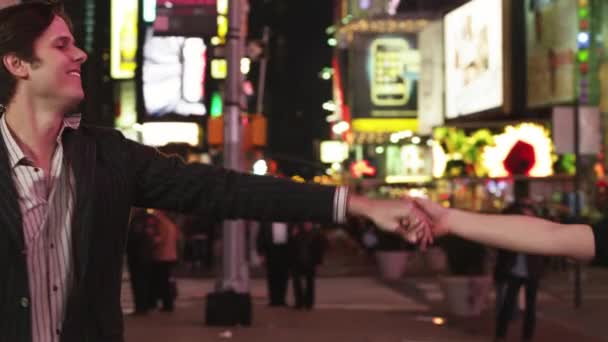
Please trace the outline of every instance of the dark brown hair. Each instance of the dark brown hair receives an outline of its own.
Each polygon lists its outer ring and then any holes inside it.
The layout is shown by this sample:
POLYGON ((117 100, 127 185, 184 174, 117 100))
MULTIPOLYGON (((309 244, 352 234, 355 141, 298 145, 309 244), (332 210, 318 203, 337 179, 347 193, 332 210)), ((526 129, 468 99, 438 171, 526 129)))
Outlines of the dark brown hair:
POLYGON ((9 54, 14 54, 18 57, 30 63, 37 61, 33 48, 35 42, 46 30, 50 25, 56 16, 62 17, 71 31, 72 27, 71 21, 64 11, 62 3, 58 1, 32 1, 0 9, 0 104, 7 106, 15 94, 16 88, 16 78, 9 72, 1 61, 3 57, 9 54))

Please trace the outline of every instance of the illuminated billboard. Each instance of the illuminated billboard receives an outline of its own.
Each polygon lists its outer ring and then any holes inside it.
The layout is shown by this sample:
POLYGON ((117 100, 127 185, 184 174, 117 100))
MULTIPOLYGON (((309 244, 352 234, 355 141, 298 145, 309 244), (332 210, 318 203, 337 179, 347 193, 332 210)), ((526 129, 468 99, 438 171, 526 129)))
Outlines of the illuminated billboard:
POLYGON ((447 14, 444 21, 446 101, 446 118, 450 119, 503 106, 504 102, 504 76, 503 35, 503 5, 502 0, 473 0, 447 14))
POLYGON ((156 13, 153 25, 155 31, 155 35, 170 36, 201 37, 206 38, 210 38, 214 36, 218 33, 218 0, 156 0, 157 6, 156 13))
POLYGON ((201 115, 206 114, 206 108, 204 104, 204 91, 206 64, 206 46, 203 40, 199 38, 173 37, 154 37, 150 28, 146 34, 143 50, 143 57, 141 81, 143 90, 143 104, 147 116, 160 117, 170 114, 174 114, 182 116, 201 115))
POLYGON ((135 77, 137 47, 138 41, 138 0, 111 0, 111 7, 111 77, 114 79, 131 79, 135 77))
POLYGON ((431 148, 427 146, 408 144, 410 145, 389 145, 386 149, 386 183, 426 182, 432 178, 432 159, 431 148))
POLYGON ((578 21, 577 16, 577 2, 570 0, 549 0, 545 1, 531 0, 526 0, 527 68, 527 105, 532 108, 542 106, 570 102, 575 98, 575 55, 577 48, 578 21))
POLYGON ((351 54, 350 72, 352 76, 349 81, 351 90, 350 95, 351 112, 353 118, 399 118, 416 117, 417 111, 417 101, 418 81, 420 70, 420 55, 417 48, 417 38, 414 34, 404 35, 358 33, 351 54))
POLYGON ((419 43, 421 59, 421 68, 418 98, 419 110, 418 108, 419 134, 430 135, 434 126, 442 125, 444 121, 444 63, 443 40, 443 25, 441 21, 437 21, 430 24, 419 33, 419 43))
POLYGON ((323 141, 320 145, 320 156, 321 162, 326 163, 340 163, 347 159, 349 153, 348 146, 345 142, 341 141, 323 141))

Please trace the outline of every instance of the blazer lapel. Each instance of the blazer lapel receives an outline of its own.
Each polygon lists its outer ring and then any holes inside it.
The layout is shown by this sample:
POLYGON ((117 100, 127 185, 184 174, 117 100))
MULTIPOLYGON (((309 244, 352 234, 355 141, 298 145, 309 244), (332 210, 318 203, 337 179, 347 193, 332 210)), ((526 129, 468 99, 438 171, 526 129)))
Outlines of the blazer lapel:
POLYGON ((82 280, 86 272, 90 240, 90 231, 93 224, 93 216, 95 188, 96 145, 94 139, 83 135, 81 129, 65 131, 63 139, 66 156, 68 163, 71 167, 75 179, 76 191, 76 202, 72 226, 72 240, 76 280, 82 280))
POLYGON ((0 136, 0 193, 3 195, 0 195, 0 229, 6 229, 16 244, 19 250, 24 250, 25 246, 23 234, 22 219, 21 213, 18 201, 18 196, 12 177, 6 145, 0 136))

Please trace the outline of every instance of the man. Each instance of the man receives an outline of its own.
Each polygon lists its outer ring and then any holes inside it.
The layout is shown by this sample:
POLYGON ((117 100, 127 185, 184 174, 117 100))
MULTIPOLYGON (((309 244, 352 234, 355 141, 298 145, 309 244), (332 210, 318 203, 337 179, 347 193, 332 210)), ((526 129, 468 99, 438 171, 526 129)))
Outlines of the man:
POLYGON ((151 299, 153 294, 152 279, 154 244, 153 236, 150 231, 156 232, 158 225, 158 219, 141 208, 134 208, 131 214, 131 218, 127 238, 126 246, 127 266, 129 270, 130 282, 133 294, 135 308, 134 315, 141 315, 146 314, 151 307, 151 299))
POLYGON ((315 299, 315 288, 316 268, 322 263, 325 246, 324 236, 319 232, 320 228, 314 226, 312 222, 304 222, 294 226, 292 230, 292 235, 289 241, 291 256, 291 270, 295 303, 295 308, 310 310, 314 307, 315 299))
POLYGON ((262 256, 266 266, 266 271, 267 289, 269 300, 269 306, 278 307, 285 306, 289 277, 289 270, 290 266, 288 241, 290 233, 287 223, 283 222, 261 222, 256 241, 257 252, 262 256))
POLYGON ((259 220, 292 220, 343 221, 346 214, 367 216, 384 229, 404 233, 406 224, 418 227, 406 238, 429 241, 428 226, 411 203, 403 201, 372 201, 356 196, 348 196, 347 189, 294 183, 267 177, 257 177, 203 165, 185 165, 181 159, 164 156, 156 150, 128 140, 115 130, 81 126, 77 116, 66 116, 84 97, 80 76, 81 67, 88 56, 75 45, 68 19, 57 4, 29 2, 0 9, 0 103, 4 105, 4 113, 0 118, 0 318, 0 341, 21 342, 123 341, 123 326, 120 299, 123 254, 130 207, 157 208, 219 218, 239 218, 259 220))
MULTIPOLYGON (((495 336, 495 341, 502 341, 506 338, 508 326, 517 307, 518 294, 523 285, 525 289, 525 309, 523 322, 522 341, 532 341, 536 324, 536 310, 537 294, 544 261, 542 256, 522 253, 517 253, 499 248, 497 256, 494 277, 497 284, 497 310, 495 336)), ((502 213, 508 215, 517 215, 536 216, 536 209, 525 200, 519 200, 506 208, 502 213)))

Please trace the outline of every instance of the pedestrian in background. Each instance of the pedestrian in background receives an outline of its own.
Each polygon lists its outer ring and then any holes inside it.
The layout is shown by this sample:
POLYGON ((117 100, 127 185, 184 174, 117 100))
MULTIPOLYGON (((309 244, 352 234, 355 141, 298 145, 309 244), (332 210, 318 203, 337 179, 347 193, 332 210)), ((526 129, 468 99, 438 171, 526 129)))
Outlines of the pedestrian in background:
POLYGON ((269 305, 277 307, 286 305, 286 299, 289 279, 290 267, 290 255, 288 243, 290 233, 287 223, 281 222, 262 222, 256 239, 257 251, 265 263, 266 267, 266 271, 267 289, 269 297, 269 305))
POLYGON ((302 222, 294 225, 291 230, 291 237, 289 243, 289 248, 291 255, 291 270, 294 293, 295 305, 295 309, 304 309, 311 310, 314 306, 315 301, 316 269, 322 262, 326 243, 324 237, 321 233, 319 227, 315 227, 312 222, 302 222))
POLYGON ((156 232, 149 232, 153 235, 154 247, 154 261, 152 269, 153 287, 153 308, 156 308, 159 298, 162 304, 161 312, 173 312, 176 293, 177 285, 172 277, 172 270, 177 260, 177 243, 179 232, 176 224, 161 210, 153 210, 152 215, 158 220, 158 227, 156 232))
POLYGON ((158 225, 158 219, 154 216, 150 214, 144 209, 138 208, 132 210, 130 225, 128 232, 126 249, 127 265, 129 273, 135 308, 133 314, 140 315, 146 314, 151 307, 151 303, 153 295, 153 288, 152 273, 153 269, 155 244, 154 239, 158 225))
MULTIPOLYGON (((497 341, 503 341, 506 337, 509 323, 517 309, 518 297, 521 287, 524 286, 525 292, 525 307, 523 320, 522 341, 529 341, 533 339, 536 323, 536 304, 540 278, 543 270, 544 260, 542 256, 523 253, 518 253, 502 249, 498 250, 495 272, 495 278, 503 287, 502 296, 497 296, 497 311, 495 337, 497 341)), ((536 208, 524 200, 520 200, 506 208, 503 213, 507 215, 517 215, 536 216, 536 208)))

